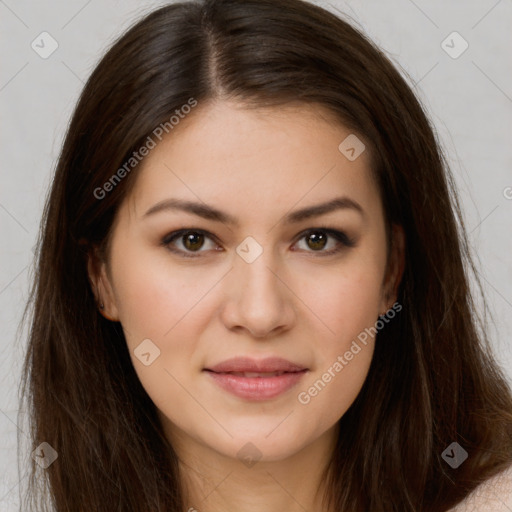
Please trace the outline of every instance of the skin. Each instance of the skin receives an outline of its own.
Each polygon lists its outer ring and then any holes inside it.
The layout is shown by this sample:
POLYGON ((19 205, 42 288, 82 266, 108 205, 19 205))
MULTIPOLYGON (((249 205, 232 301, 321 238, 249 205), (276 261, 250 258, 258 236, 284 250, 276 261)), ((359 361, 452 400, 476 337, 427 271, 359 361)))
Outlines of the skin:
POLYGON ((134 188, 121 205, 113 227, 110 247, 105 262, 91 255, 88 269, 98 300, 104 303, 103 316, 121 322, 136 372, 158 410, 167 435, 180 459, 187 506, 201 512, 226 511, 322 511, 322 473, 332 452, 337 433, 337 423, 359 393, 369 370, 375 339, 369 338, 367 345, 307 404, 301 404, 296 397, 324 375, 364 329, 374 326, 378 316, 392 306, 403 270, 403 231, 395 226, 393 249, 387 262, 384 215, 378 189, 370 176, 368 149, 351 162, 337 148, 350 132, 320 107, 301 105, 253 110, 232 102, 220 101, 197 106, 141 163, 134 188), (203 369, 235 356, 265 357, 278 356, 300 364, 309 369, 297 386, 277 397, 261 402, 245 400, 220 389, 203 369), (153 205, 172 197, 205 203, 239 218, 238 227, 173 209, 143 216, 153 205), (341 209, 287 226, 281 219, 290 212, 330 200, 345 195, 362 206, 364 216, 352 209, 341 209), (182 229, 203 229, 214 236, 187 246, 180 236, 169 246, 196 256, 190 259, 172 252, 161 243, 167 234, 182 229), (330 236, 325 247, 314 244, 303 231, 322 226, 342 231, 355 240, 355 247, 345 247, 330 236), (253 263, 247 263, 235 250, 247 236, 253 237, 264 251, 253 263), (138 345, 149 337, 161 353, 148 367, 133 354, 138 345), (236 453, 249 442, 257 448, 259 460, 249 468, 236 453), (320 253, 338 247, 341 252, 325 256, 320 253))

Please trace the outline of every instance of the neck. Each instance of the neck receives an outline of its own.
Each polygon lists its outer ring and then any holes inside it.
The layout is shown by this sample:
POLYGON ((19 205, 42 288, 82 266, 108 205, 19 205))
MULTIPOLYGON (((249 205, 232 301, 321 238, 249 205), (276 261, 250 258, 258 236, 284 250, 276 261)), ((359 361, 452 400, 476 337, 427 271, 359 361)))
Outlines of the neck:
POLYGON ((281 512, 285 510, 289 512, 326 512, 322 502, 326 491, 324 474, 335 446, 337 430, 335 426, 309 445, 302 448, 288 457, 278 460, 273 460, 258 451, 254 444, 240 443, 245 447, 236 458, 230 457, 216 451, 185 436, 184 432, 172 430, 172 445, 178 455, 181 481, 184 492, 185 508, 186 512, 259 512, 263 509, 267 512, 281 512))

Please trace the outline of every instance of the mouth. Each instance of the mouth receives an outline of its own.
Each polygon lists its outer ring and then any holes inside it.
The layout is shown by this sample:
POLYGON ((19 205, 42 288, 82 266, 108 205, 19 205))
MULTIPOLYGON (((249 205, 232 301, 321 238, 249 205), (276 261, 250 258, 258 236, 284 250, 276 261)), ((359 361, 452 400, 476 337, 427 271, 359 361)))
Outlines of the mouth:
POLYGON ((278 372, 213 372, 218 373, 227 374, 239 377, 252 378, 263 378, 274 377, 282 375, 286 373, 297 373, 295 372, 276 371, 278 372))
POLYGON ((205 368, 204 370, 216 373, 229 373, 248 374, 256 374, 252 376, 271 374, 288 373, 300 372, 308 369, 304 366, 279 357, 269 357, 259 360, 246 357, 236 357, 224 361, 213 366, 205 368))
POLYGON ((203 370, 210 375, 214 383, 218 385, 221 389, 246 400, 253 401, 269 400, 282 394, 294 387, 309 370, 303 366, 280 358, 269 358, 262 360, 256 360, 248 358, 234 358, 203 370))

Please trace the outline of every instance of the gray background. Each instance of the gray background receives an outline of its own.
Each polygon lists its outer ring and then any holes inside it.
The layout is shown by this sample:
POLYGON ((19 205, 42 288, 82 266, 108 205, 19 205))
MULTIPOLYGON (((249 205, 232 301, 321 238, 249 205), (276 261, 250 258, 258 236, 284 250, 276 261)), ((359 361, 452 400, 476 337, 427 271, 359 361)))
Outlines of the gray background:
MULTIPOLYGON (((512 68, 509 63, 512 44, 512 0, 396 0, 338 1, 314 2, 331 10, 344 12, 390 55, 408 78, 433 119, 456 178, 470 239, 495 322, 490 331, 497 357, 512 381, 512 264, 511 260, 512 168, 511 130, 512 118, 512 68), (455 60, 440 45, 453 31, 458 31, 470 47, 455 60)), ((9 512, 17 510, 20 477, 17 467, 16 444, 18 403, 17 392, 25 338, 15 333, 27 295, 32 269, 33 249, 45 196, 67 123, 84 82, 109 43, 142 14, 164 3, 128 0, 60 0, 50 1, 0 0, 0 93, 1 125, 0 225, 2 242, 0 252, 0 320, 2 328, 0 343, 0 470, 3 477, 0 483, 0 510, 9 512), (58 49, 46 59, 41 58, 30 45, 44 30, 58 42, 58 49)), ((460 42, 448 38, 453 52, 461 48, 460 42)), ((21 481, 25 473, 22 465, 21 481)))

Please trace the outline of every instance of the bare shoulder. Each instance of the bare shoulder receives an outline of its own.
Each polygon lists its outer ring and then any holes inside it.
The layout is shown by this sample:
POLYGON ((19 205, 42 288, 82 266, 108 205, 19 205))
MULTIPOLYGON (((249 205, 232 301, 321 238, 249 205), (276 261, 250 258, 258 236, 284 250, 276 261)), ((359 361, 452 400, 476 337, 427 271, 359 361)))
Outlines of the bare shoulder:
POLYGON ((512 467, 499 474, 483 483, 478 487, 461 503, 453 508, 448 512, 480 512, 484 510, 491 512, 510 512, 512 509, 512 467))

